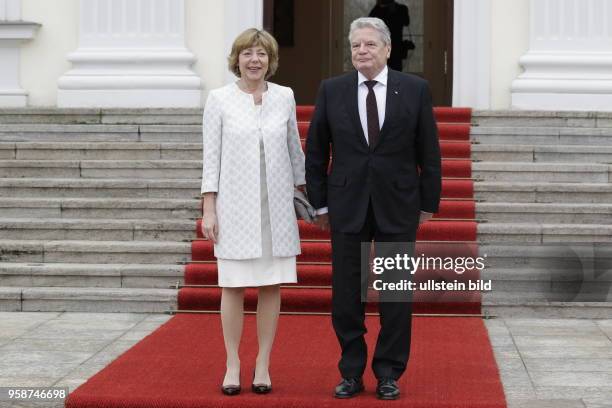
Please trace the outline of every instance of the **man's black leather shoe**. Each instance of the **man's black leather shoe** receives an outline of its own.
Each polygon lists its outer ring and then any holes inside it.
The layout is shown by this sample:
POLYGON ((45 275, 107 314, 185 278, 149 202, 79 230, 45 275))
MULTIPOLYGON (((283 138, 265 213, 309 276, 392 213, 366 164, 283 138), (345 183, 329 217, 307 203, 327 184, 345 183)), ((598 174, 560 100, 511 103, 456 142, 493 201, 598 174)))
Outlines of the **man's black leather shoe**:
POLYGON ((376 393, 378 398, 384 400, 394 400, 399 398, 400 394, 399 388, 396 381, 391 378, 378 378, 378 384, 376 389, 376 393))
POLYGON ((335 398, 350 398, 354 396, 358 393, 364 390, 363 382, 361 377, 356 378, 343 378, 341 382, 336 386, 335 391, 335 398))

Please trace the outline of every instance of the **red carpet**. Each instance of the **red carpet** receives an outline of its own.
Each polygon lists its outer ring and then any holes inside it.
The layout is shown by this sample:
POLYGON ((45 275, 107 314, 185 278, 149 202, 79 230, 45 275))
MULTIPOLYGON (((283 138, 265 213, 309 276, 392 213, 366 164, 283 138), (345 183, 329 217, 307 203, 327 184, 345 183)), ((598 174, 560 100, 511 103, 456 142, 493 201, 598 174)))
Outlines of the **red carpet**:
MULTIPOLYGON (((481 296, 479 291, 457 292, 419 291, 415 293, 413 307, 415 314, 452 314, 466 317, 415 317, 413 323, 413 345, 407 373, 401 378, 402 399, 392 403, 379 401, 374 397, 375 381, 369 368, 365 377, 367 393, 357 398, 342 401, 332 398, 332 389, 339 379, 337 367, 339 348, 330 322, 331 288, 331 249, 329 234, 300 221, 302 253, 298 258, 298 283, 282 289, 282 312, 273 353, 271 373, 274 391, 268 396, 254 395, 249 389, 257 345, 254 316, 247 316, 241 354, 243 363, 242 382, 245 392, 239 397, 223 397, 219 388, 223 376, 225 356, 218 313, 221 291, 217 286, 217 271, 211 243, 202 239, 199 219, 195 226, 198 238, 192 242, 192 262, 185 267, 184 287, 178 293, 179 311, 206 312, 193 314, 179 313, 69 395, 66 406, 83 408, 206 407, 327 407, 338 406, 357 407, 396 406, 426 408, 506 408, 502 385, 482 318, 466 316, 480 313, 481 296)), ((475 210, 471 174, 470 109, 436 108, 443 163, 442 204, 434 219, 418 228, 416 253, 456 257, 473 256, 477 253, 475 210)), ((460 276, 453 271, 419 270, 415 275, 416 282, 478 279, 478 270, 468 270, 460 276)), ((305 139, 313 107, 300 105, 297 110, 300 134, 305 139)), ((377 317, 371 315, 367 319, 368 329, 367 340, 371 351, 378 331, 377 317)), ((257 289, 246 289, 245 310, 255 311, 257 299, 257 289)), ((377 313, 377 302, 369 302, 367 312, 377 313)))
MULTIPOLYGON (((402 398, 396 402, 379 401, 374 397, 375 381, 370 370, 366 371, 365 379, 366 390, 361 396, 348 400, 332 399, 332 390, 338 379, 336 364, 339 350, 328 316, 281 316, 271 364, 272 393, 265 396, 256 395, 249 390, 236 397, 224 397, 219 389, 224 371, 224 353, 219 316, 215 314, 195 315, 180 314, 174 317, 72 393, 65 406, 69 408, 147 408, 158 407, 171 408, 234 407, 239 408, 374 407, 449 408, 506 408, 496 366, 482 321, 478 318, 415 317, 413 324, 413 346, 408 370, 400 380, 402 398)), ((254 316, 247 316, 242 344, 242 388, 250 384, 257 344, 254 316)), ((375 342, 378 322, 376 317, 368 317, 367 341, 371 350, 375 342)))

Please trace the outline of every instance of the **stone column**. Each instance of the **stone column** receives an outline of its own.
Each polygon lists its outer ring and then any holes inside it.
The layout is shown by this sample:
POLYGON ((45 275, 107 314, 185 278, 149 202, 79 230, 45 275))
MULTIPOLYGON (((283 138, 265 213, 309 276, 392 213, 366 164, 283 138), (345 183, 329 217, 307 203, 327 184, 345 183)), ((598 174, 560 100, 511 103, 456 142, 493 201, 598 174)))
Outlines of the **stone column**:
POLYGON ((20 85, 20 46, 23 41, 34 38, 36 32, 40 25, 36 23, 22 21, 21 16, 21 0, 0 0, 0 106, 5 107, 22 107, 27 105, 27 92, 20 85))
POLYGON ((491 0, 455 0, 454 4, 453 67, 453 106, 470 107, 477 109, 490 109, 490 71, 491 43, 490 39, 491 33, 491 0))
POLYGON ((520 109, 571 110, 612 110, 612 0, 531 0, 530 9, 530 46, 528 52, 519 59, 524 71, 512 84, 512 107, 520 109))
POLYGON ((191 68, 196 57, 185 47, 184 0, 80 0, 80 23, 79 48, 67 57, 73 67, 58 80, 58 106, 63 107, 199 107, 201 103, 201 79, 191 68))

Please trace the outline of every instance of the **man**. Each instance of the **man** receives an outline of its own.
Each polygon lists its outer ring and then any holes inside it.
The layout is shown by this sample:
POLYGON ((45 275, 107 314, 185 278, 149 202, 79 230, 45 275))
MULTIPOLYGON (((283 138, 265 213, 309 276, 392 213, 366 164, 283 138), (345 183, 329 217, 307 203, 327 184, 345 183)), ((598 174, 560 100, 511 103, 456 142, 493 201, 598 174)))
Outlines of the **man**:
MULTIPOLYGON (((322 81, 307 139, 306 170, 307 189, 310 201, 317 210, 317 224, 325 230, 331 227, 332 249, 332 322, 342 350, 339 367, 343 379, 334 391, 337 398, 349 398, 363 390, 362 376, 367 362, 367 349, 364 337, 366 330, 364 323, 365 305, 361 300, 361 242, 415 242, 418 224, 427 220, 438 210, 441 187, 441 160, 430 92, 426 81, 418 77, 388 69, 386 64, 390 54, 390 33, 384 22, 377 18, 359 18, 352 23, 349 36, 353 64, 357 71, 322 81), (332 168, 328 175, 330 145, 332 154, 332 168)), ((410 349, 411 303, 381 302, 379 306, 381 326, 371 367, 378 381, 376 392, 380 399, 395 399, 400 396, 397 381, 406 368, 410 349)))

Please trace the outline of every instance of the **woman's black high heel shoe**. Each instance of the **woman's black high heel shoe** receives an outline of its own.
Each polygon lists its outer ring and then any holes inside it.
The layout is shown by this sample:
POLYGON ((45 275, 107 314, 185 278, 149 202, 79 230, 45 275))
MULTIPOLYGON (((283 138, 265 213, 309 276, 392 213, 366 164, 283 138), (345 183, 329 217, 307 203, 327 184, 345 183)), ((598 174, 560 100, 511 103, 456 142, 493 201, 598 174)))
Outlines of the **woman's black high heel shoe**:
POLYGON ((239 385, 222 385, 221 389, 223 394, 225 395, 232 396, 240 394, 241 390, 241 386, 239 385))
POLYGON ((241 390, 241 386, 239 385, 226 385, 221 387, 222 391, 224 395, 232 396, 240 394, 241 390))
MULTIPOLYGON (((270 393, 272 389, 272 385, 270 384, 255 384, 253 383, 251 388, 254 393, 259 394, 266 394, 270 393)), ((254 382, 255 375, 255 371, 254 369, 253 376, 253 380, 254 382)))
POLYGON ((231 396, 240 394, 241 390, 241 386, 239 385, 227 385, 221 387, 222 389, 222 393, 225 395, 231 396))

